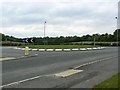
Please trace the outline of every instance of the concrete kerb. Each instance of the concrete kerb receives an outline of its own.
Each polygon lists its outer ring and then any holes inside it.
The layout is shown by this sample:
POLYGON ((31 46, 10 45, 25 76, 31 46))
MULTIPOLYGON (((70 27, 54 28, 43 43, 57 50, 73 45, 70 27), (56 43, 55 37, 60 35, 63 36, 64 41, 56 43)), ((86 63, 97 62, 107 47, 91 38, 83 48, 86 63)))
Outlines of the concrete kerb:
POLYGON ((63 49, 54 49, 54 51, 59 52, 59 51, 63 51, 63 49))
POLYGON ((70 50, 74 51, 79 51, 81 49, 77 48, 74 48, 70 50))
POLYGON ((32 51, 32 48, 27 49, 30 51, 32 51))
POLYGON ((54 51, 54 49, 47 49, 45 50, 49 52, 54 51))
POLYGON ((73 49, 63 49, 63 51, 71 51, 73 49))
POLYGON ((85 48, 88 50, 92 50, 92 48, 85 48))
POLYGON ((24 51, 25 49, 26 48, 22 48, 20 49, 24 51))
MULTIPOLYGON (((92 48, 75 48, 69 49, 71 48, 65 49, 35 49, 29 48, 29 51, 42 51, 40 52, 46 51, 50 52, 54 51, 58 52, 59 51, 82 51, 95 50, 101 50, 106 48, 104 47, 96 47, 92 48)), ((15 48, 13 49, 25 50, 25 48, 15 48)))
POLYGON ((32 49, 32 51, 38 51, 38 49, 32 49))
POLYGON ((98 50, 98 48, 91 48, 94 50, 98 50))
POLYGON ((86 51, 88 49, 84 48, 80 48, 80 51, 86 51))
POLYGON ((47 51, 44 49, 38 49, 38 51, 42 51, 40 52, 47 51))

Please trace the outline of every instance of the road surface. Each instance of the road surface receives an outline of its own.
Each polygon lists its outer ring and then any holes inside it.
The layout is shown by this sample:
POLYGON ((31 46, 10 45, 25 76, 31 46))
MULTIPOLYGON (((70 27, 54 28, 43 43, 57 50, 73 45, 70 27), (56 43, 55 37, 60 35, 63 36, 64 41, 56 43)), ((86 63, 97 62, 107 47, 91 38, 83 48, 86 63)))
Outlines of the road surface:
POLYGON ((2 63, 2 88, 91 88, 95 85, 106 79, 110 77, 114 74, 118 72, 118 48, 114 47, 108 47, 104 49, 100 50, 77 51, 55 52, 44 52, 34 51, 30 51, 30 55, 28 57, 24 57, 24 51, 20 50, 17 50, 12 47, 3 47, 2 50, 2 58, 14 58, 13 60, 9 60, 11 59, 1 61, 2 63), (74 74, 69 75, 65 77, 60 77, 55 75, 66 71, 75 69, 77 67, 78 72, 79 70, 83 70, 82 71, 74 74), (80 65, 84 65, 80 67, 79 68, 80 65))

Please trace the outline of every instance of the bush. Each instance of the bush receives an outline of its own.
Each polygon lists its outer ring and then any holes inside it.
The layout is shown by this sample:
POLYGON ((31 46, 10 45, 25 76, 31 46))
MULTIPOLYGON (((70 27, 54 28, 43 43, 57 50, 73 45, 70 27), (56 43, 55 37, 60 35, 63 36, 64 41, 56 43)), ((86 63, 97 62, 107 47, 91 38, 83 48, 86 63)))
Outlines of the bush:
POLYGON ((25 44, 17 42, 12 42, 8 41, 6 42, 0 42, 0 45, 5 46, 23 46, 25 44))

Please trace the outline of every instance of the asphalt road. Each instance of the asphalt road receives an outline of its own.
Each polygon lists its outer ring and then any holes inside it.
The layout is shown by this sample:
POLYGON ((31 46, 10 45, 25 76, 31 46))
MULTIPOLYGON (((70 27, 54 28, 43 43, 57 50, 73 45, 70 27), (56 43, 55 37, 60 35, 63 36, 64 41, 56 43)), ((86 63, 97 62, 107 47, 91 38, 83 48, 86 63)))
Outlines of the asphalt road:
POLYGON ((114 74, 118 72, 118 48, 115 48, 111 47, 100 50, 80 51, 59 52, 44 52, 34 51, 30 51, 30 56, 17 59, 18 57, 20 57, 24 56, 24 51, 20 50, 17 50, 10 47, 9 48, 3 47, 2 50, 2 57, 15 57, 16 59, 14 60, 8 60, 2 61, 2 84, 5 85, 9 85, 4 87, 9 88, 34 88, 91 88, 98 83, 110 77, 114 74), (53 74, 58 73, 60 72, 71 69, 75 67, 90 62, 95 61, 98 60, 104 60, 104 61, 99 62, 89 65, 79 68, 79 69, 84 71, 64 78, 53 76, 50 75, 53 74), (41 76, 39 78, 31 80, 26 81, 22 83, 10 85, 7 84, 9 84, 23 80, 24 80, 35 77, 37 76, 41 76), (37 54, 39 55, 35 56, 33 55, 37 54))

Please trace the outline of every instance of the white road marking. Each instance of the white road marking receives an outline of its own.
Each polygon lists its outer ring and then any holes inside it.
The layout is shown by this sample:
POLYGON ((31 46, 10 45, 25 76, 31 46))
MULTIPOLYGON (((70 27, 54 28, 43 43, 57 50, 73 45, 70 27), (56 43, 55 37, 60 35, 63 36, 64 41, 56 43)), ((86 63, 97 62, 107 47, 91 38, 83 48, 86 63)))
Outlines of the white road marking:
MULTIPOLYGON (((1 88, 14 85, 17 84, 22 83, 27 81, 36 79, 41 77, 48 76, 54 76, 56 74, 53 74, 49 75, 41 75, 34 77, 26 79, 19 81, 8 84, 0 86, 0 88, 1 88)), ((81 65, 76 67, 73 69, 71 70, 74 70, 81 67, 92 64, 94 64, 94 63, 106 60, 117 57, 116 55, 115 57, 111 57, 99 60, 94 61, 87 63, 81 65)), ((80 70, 80 72, 81 72, 81 71, 80 70)))
MULTIPOLYGON (((31 57, 31 56, 27 55, 29 56, 25 56, 15 57, 3 57, 1 58, 0 56, 0 61, 8 60, 12 60, 24 58, 31 57)), ((34 56, 38 56, 37 52, 35 55, 32 56, 34 56)))
POLYGON ((91 81, 89 80, 89 79, 85 81, 87 82, 91 81))
POLYGON ((0 61, 8 60, 17 59, 14 57, 8 57, 4 58, 0 58, 0 61))
POLYGON ((117 57, 116 55, 115 57, 111 57, 107 58, 94 61, 89 62, 81 65, 74 68, 75 69, 85 66, 93 64, 99 62, 107 60, 113 58, 117 57))
POLYGON ((28 81, 36 79, 41 77, 48 76, 54 76, 52 75, 41 75, 34 77, 22 80, 8 84, 0 86, 0 88, 1 88, 14 85, 17 84, 18 84, 28 81))
POLYGON ((83 71, 84 70, 78 70, 70 69, 72 70, 68 70, 58 73, 54 74, 55 76, 60 77, 67 77, 72 75, 83 71))

